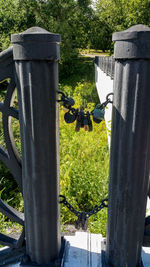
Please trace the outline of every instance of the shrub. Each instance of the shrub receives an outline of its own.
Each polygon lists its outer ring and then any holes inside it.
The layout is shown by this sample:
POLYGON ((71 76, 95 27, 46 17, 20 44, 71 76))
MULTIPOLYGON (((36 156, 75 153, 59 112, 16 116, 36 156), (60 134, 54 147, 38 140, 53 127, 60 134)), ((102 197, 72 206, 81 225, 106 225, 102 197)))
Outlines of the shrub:
MULTIPOLYGON (((99 205, 102 199, 107 196, 109 154, 107 142, 106 127, 104 122, 99 124, 93 123, 93 132, 87 132, 82 129, 78 132, 75 132, 75 123, 71 124, 66 124, 64 120, 64 112, 62 107, 60 107, 60 180, 61 194, 65 195, 68 201, 79 211, 89 211, 95 207, 95 205, 99 205)), ((18 187, 11 174, 1 162, 0 167, 0 188, 2 197, 6 202, 22 211, 23 211, 23 201, 18 187)), ((95 88, 94 84, 87 82, 78 83, 74 90, 73 90, 71 86, 60 86, 60 90, 62 90, 70 95, 72 95, 76 102, 76 107, 80 108, 81 107, 92 110, 95 104, 92 102, 95 98, 93 92, 95 88)), ((100 233, 105 235, 107 211, 106 209, 89 218, 89 228, 91 232, 100 233)), ((67 224, 74 223, 77 218, 62 204, 61 207, 61 212, 62 224, 67 224)), ((20 150, 19 133, 19 127, 18 122, 14 120, 13 123, 13 129, 18 149, 20 150)), ((0 215, 2 229, 6 227, 5 216, 0 215)), ((1 146, 4 143, 2 130, 1 132, 0 139, 1 146)), ((11 225, 9 221, 8 226, 11 225)))
MULTIPOLYGON (((80 132, 75 132, 75 124, 66 124, 63 119, 64 113, 63 109, 61 107, 60 112, 60 163, 61 169, 60 176, 61 194, 65 195, 67 199, 77 210, 84 211, 89 211, 97 205, 99 205, 102 199, 107 196, 108 186, 108 173, 109 155, 105 122, 98 124, 94 123, 92 132, 87 132, 82 129, 81 128, 80 132)), ((92 232, 100 232, 105 234, 106 224, 106 210, 99 212, 96 216, 92 216, 89 221, 89 227, 92 232)), ((81 96, 83 91, 88 92, 88 88, 87 84, 78 84, 74 92, 74 98, 79 106, 78 107, 83 105, 83 99, 81 96)), ((68 223, 73 223, 77 218, 63 205, 61 206, 62 222, 63 224, 68 223)), ((93 107, 94 103, 90 103, 89 106, 93 107)))

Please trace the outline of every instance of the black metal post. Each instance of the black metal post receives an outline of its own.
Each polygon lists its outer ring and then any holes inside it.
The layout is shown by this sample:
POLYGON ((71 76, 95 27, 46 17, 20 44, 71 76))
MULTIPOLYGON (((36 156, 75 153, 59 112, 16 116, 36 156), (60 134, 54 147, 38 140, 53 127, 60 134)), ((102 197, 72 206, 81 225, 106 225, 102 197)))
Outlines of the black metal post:
POLYGON ((58 87, 58 71, 59 49, 60 36, 49 32, 38 27, 33 27, 20 34, 14 34, 11 38, 13 45, 13 54, 15 62, 17 90, 18 90, 19 114, 21 129, 22 159, 23 193, 24 203, 25 221, 26 253, 29 257, 33 265, 48 264, 53 263, 58 257, 61 248, 60 225, 60 213, 58 205, 59 185, 59 147, 58 124, 58 109, 56 101, 56 91, 58 87))
POLYGON ((125 31, 113 34, 113 41, 115 41, 115 50, 114 54, 115 60, 114 93, 111 148, 110 163, 109 198, 108 219, 108 223, 106 247, 105 259, 102 266, 125 267, 134 267, 141 266, 141 252, 143 237, 146 206, 148 187, 150 163, 150 28, 143 25, 136 25, 125 31))

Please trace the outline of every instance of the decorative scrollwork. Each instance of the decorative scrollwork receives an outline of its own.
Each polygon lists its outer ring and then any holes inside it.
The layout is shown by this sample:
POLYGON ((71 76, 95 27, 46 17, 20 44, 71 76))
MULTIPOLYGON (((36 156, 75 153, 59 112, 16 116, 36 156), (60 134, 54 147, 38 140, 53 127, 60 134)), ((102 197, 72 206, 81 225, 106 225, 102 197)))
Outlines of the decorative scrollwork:
MULTIPOLYGON (((4 137, 6 148, 0 146, 0 159, 10 171, 15 179, 20 188, 22 193, 22 174, 21 159, 18 152, 15 144, 14 137, 12 129, 12 118, 19 119, 19 113, 17 109, 13 107, 15 91, 16 86, 14 76, 14 69, 13 52, 12 47, 5 50, 4 52, 0 53, 0 83, 9 77, 10 81, 8 84, 4 102, 0 102, 0 111, 2 114, 2 120, 4 137)), ((24 214, 18 211, 7 204, 0 198, 0 212, 6 216, 13 221, 18 223, 24 227, 24 214)), ((19 248, 23 246, 25 236, 24 233, 24 228, 18 240, 3 234, 0 234, 0 244, 15 248, 19 248)))

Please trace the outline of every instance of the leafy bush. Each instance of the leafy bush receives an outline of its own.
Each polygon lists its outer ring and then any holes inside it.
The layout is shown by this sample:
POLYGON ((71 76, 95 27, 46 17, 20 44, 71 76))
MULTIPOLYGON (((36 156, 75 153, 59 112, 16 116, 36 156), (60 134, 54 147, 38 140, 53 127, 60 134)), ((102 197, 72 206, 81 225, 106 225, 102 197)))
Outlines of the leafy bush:
MULTIPOLYGON (((63 119, 64 113, 62 107, 60 110, 60 163, 61 169, 60 176, 61 194, 65 195, 67 199, 77 210, 84 211, 89 211, 101 202, 101 200, 107 196, 108 186, 108 173, 109 155, 105 123, 97 124, 94 123, 92 132, 87 132, 82 129, 78 132, 75 132, 75 124, 66 124, 63 119)), ((100 232, 105 234, 106 226, 106 209, 96 215, 91 217, 89 221, 89 227, 92 232, 100 232)), ((88 84, 78 84, 74 91, 74 98, 79 107, 83 105, 83 98, 80 98, 84 91, 87 95, 84 99, 88 99, 88 84)), ((62 205, 61 210, 63 224, 73 223, 76 219, 76 218, 66 207, 62 205)), ((93 107, 92 102, 89 106, 93 107)))

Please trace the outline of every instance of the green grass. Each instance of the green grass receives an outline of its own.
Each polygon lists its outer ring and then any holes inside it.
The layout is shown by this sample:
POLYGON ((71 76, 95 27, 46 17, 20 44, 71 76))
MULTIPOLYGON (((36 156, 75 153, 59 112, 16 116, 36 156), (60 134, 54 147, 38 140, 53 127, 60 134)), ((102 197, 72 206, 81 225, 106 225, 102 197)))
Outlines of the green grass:
POLYGON ((109 56, 110 55, 110 51, 105 52, 101 50, 91 49, 79 49, 80 56, 81 54, 82 56, 85 55, 89 55, 104 56, 109 56))
MULTIPOLYGON (((75 132, 75 124, 66 124, 63 118, 64 112, 61 108, 60 113, 60 165, 61 167, 60 172, 60 176, 61 194, 65 195, 68 201, 79 211, 89 211, 95 207, 95 206, 100 204, 101 200, 107 196, 108 188, 108 176, 109 154, 108 146, 107 141, 106 128, 105 123, 98 124, 94 123, 92 132, 87 132, 83 129, 80 130, 80 132, 75 132)), ((106 209, 91 217, 89 221, 89 228, 91 232, 98 233, 106 234, 106 223, 107 211, 106 209)), ((76 218, 63 204, 61 208, 62 220, 62 224, 70 224, 75 222, 76 218)), ((82 89, 81 83, 75 90, 74 94, 74 98, 78 104, 83 105, 80 97, 82 89)), ((89 106, 93 107, 92 102, 89 106)))

